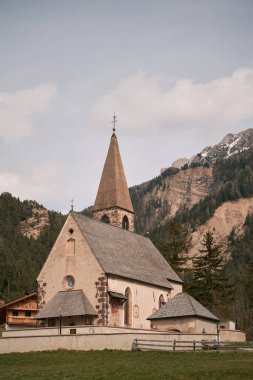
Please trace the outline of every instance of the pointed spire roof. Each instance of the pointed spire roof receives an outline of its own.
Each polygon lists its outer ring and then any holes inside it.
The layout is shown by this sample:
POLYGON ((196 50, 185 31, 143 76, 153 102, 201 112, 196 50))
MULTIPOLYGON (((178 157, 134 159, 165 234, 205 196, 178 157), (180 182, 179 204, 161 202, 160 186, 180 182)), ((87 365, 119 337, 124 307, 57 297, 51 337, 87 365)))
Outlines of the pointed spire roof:
POLYGON ((113 207, 118 207, 126 210, 132 212, 134 212, 130 196, 122 162, 119 149, 117 138, 114 132, 112 135, 108 152, 104 166, 94 207, 93 206, 93 211, 101 210, 106 209, 113 207))

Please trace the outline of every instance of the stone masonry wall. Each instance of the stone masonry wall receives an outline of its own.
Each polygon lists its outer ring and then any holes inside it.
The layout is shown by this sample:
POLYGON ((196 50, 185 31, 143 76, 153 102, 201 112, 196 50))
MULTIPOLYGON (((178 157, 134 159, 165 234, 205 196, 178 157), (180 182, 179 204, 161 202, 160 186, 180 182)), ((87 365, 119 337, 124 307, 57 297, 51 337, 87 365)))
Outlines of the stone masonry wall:
POLYGON ((97 289, 97 303, 95 307, 98 314, 98 318, 96 322, 97 325, 107 325, 108 323, 108 306, 109 308, 108 301, 108 281, 106 276, 101 276, 96 283, 97 289))
POLYGON ((117 227, 122 228, 122 221, 125 215, 127 217, 129 221, 129 231, 134 232, 134 214, 128 211, 115 207, 115 208, 108 209, 96 211, 93 212, 93 219, 98 221, 102 221, 101 220, 104 215, 107 215, 110 221, 110 224, 117 227))

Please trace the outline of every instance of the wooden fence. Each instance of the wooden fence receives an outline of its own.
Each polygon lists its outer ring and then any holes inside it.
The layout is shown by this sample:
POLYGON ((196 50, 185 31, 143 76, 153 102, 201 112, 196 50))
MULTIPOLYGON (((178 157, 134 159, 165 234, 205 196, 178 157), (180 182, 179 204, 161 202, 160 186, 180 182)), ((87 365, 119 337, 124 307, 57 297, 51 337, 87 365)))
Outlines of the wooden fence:
POLYGON ((152 351, 150 350, 159 351, 169 351, 173 352, 180 351, 188 351, 197 352, 201 351, 208 352, 249 352, 253 353, 253 342, 224 342, 213 340, 212 341, 208 340, 194 341, 196 340, 191 341, 163 340, 134 339, 133 345, 133 349, 136 349, 144 351, 152 351))

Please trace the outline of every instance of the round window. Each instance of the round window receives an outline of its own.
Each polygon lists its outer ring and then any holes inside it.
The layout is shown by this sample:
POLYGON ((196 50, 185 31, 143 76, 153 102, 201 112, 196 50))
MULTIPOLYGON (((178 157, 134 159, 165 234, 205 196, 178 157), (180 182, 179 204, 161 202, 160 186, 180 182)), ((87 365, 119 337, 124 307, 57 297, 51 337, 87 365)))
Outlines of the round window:
POLYGON ((63 282, 63 285, 66 285, 63 287, 70 289, 74 287, 75 281, 74 277, 70 275, 69 275, 67 276, 66 276, 63 282))

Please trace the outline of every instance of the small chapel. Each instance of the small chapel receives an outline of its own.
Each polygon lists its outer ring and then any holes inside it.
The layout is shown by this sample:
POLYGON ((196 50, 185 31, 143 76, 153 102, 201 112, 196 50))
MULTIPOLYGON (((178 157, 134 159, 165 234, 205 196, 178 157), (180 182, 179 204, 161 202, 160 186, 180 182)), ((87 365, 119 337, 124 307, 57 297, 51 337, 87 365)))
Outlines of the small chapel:
POLYGON ((170 330, 170 319, 172 328, 175 324, 178 332, 197 332, 195 320, 201 320, 201 329, 206 328, 206 332, 215 333, 218 319, 189 296, 182 293, 182 281, 154 245, 149 238, 136 234, 134 228, 134 211, 129 192, 122 162, 118 143, 114 128, 103 170, 94 206, 92 219, 71 210, 61 231, 38 277, 38 311, 37 318, 41 326, 54 327, 60 323, 64 326, 91 325, 112 326, 142 329, 158 328, 170 330))

